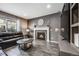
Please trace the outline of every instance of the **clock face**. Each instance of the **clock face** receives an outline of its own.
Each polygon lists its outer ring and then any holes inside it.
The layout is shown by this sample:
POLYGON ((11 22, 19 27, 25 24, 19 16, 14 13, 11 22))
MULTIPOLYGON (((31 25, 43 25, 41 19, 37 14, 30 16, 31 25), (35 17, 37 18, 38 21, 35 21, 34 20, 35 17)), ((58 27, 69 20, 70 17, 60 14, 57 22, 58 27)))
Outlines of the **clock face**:
POLYGON ((39 19, 38 21, 38 25, 43 25, 44 22, 43 19, 39 19))

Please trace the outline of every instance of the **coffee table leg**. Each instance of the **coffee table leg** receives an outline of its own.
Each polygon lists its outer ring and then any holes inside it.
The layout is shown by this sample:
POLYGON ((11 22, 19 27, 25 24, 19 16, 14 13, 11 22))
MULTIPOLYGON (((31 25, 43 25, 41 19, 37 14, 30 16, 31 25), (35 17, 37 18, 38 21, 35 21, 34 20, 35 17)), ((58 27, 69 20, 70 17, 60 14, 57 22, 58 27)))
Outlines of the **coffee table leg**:
POLYGON ((20 44, 18 44, 18 48, 21 49, 20 44))
POLYGON ((26 50, 26 44, 24 44, 24 50, 26 50))

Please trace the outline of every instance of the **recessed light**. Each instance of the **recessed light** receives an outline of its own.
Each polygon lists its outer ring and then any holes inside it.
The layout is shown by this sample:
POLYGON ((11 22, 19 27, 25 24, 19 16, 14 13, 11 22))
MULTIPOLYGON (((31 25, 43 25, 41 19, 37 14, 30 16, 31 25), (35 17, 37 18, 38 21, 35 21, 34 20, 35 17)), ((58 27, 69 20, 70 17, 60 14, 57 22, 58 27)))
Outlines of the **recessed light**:
POLYGON ((51 8, 51 5, 49 4, 45 7, 50 8, 51 8))

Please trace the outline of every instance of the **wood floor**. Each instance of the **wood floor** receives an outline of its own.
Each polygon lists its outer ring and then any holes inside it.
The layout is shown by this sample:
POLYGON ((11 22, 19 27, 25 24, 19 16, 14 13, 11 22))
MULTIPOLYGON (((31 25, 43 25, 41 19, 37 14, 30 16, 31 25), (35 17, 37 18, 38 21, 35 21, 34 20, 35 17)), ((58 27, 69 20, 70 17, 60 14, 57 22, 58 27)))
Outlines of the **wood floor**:
POLYGON ((19 49, 18 45, 5 49, 6 53, 10 56, 58 56, 59 54, 59 47, 57 43, 50 43, 52 42, 48 43, 44 40, 36 40, 35 43, 36 43, 33 47, 29 49, 24 51, 24 50, 19 49))

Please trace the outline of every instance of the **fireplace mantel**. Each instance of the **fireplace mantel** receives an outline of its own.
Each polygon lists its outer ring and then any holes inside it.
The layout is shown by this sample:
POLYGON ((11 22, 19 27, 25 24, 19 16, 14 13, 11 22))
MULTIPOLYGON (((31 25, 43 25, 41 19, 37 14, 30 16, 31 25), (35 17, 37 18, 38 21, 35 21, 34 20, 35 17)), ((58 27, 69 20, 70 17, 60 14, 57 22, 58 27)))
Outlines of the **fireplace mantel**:
POLYGON ((49 42, 49 27, 38 27, 34 28, 34 43, 36 38, 35 35, 36 37, 35 32, 37 30, 46 30, 47 32, 47 37, 46 42, 49 42))

